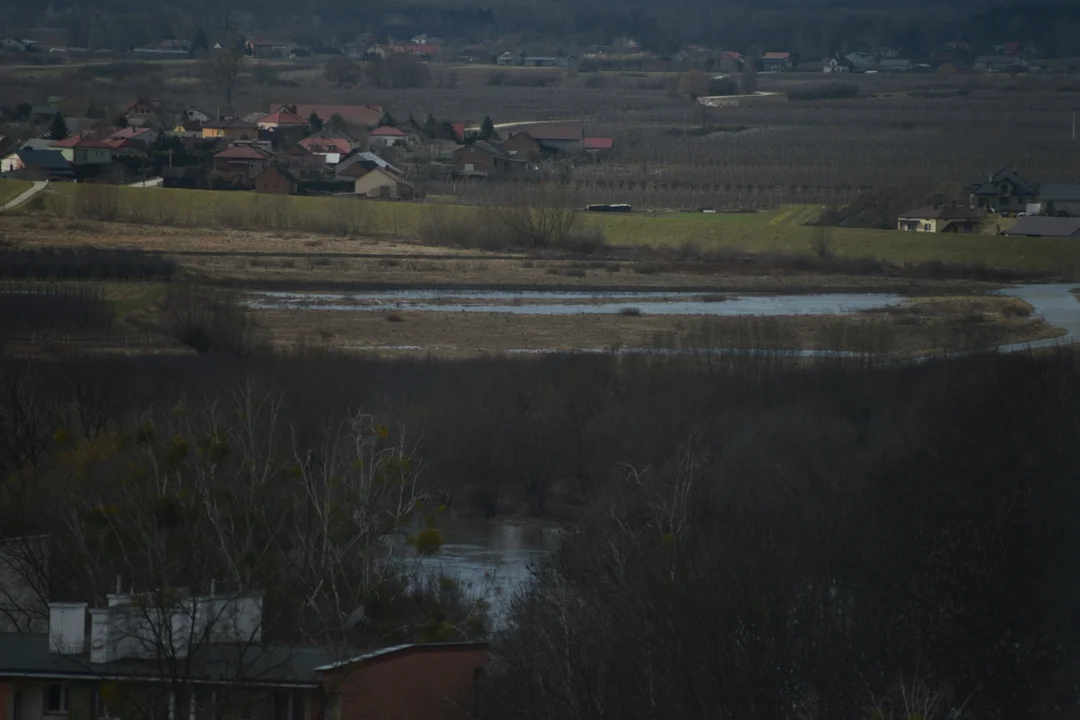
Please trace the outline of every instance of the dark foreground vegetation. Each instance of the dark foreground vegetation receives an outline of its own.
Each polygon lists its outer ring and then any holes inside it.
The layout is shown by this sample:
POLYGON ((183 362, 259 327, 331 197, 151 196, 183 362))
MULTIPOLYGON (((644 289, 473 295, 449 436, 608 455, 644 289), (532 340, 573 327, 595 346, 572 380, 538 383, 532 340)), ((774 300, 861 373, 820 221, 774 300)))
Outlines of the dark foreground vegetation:
POLYGON ((299 640, 365 642, 472 637, 485 632, 484 610, 448 584, 413 590, 383 553, 388 538, 410 543, 421 556, 439 549, 438 522, 448 514, 562 516, 570 525, 561 551, 537 571, 535 587, 516 601, 509 626, 497 639, 485 703, 492 717, 874 718, 1075 718, 1080 632, 1075 606, 1080 584, 1080 486, 1078 482, 1080 367, 1074 355, 985 356, 899 367, 861 361, 808 364, 786 355, 714 357, 567 357, 392 361, 308 353, 291 356, 135 358, 4 359, 0 364, 0 521, 4 536, 52 533, 62 593, 81 598, 105 593, 118 573, 141 587, 185 587, 215 576, 235 588, 266 588, 270 634, 299 640))

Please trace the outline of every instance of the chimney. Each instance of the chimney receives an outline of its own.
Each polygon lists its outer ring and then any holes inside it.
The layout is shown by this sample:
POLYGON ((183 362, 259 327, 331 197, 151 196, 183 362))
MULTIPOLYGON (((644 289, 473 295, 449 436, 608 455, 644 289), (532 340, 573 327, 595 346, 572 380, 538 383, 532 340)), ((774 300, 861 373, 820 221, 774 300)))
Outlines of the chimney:
POLYGON ((59 654, 79 654, 86 651, 86 629, 87 603, 49 603, 49 652, 59 654))

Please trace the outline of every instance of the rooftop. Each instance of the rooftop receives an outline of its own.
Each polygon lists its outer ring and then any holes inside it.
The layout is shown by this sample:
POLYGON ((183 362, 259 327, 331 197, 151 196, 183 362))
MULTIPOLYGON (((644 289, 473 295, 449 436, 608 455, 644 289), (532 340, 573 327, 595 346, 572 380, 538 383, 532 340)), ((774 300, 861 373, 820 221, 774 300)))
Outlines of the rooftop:
POLYGON ((614 148, 614 139, 609 137, 589 137, 584 139, 584 149, 609 150, 614 148))
POLYGON ((240 160, 244 159, 257 160, 265 160, 269 155, 249 145, 243 146, 234 146, 227 149, 214 155, 214 159, 231 159, 240 160))
POLYGON ((1080 218, 1067 218, 1036 216, 1029 216, 1018 219, 1012 227, 1005 231, 1005 235, 1012 236, 1075 238, 1080 238, 1080 218))
POLYGON ((377 128, 370 133, 371 136, 392 137, 405 137, 406 133, 398 128, 390 126, 383 126, 378 128, 377 128))
POLYGON ((51 143, 51 147, 56 148, 110 148, 111 146, 103 142, 82 136, 71 136, 62 140, 51 143))
POLYGON ((973 220, 981 218, 982 214, 978 210, 966 207, 927 206, 900 214, 898 218, 903 219, 913 218, 920 219, 968 219, 973 220))
POLYGON ((283 106, 267 115, 260 118, 259 123, 275 124, 281 125, 307 126, 309 122, 283 106))
MULTIPOLYGON (((583 126, 578 123, 542 123, 519 127, 517 132, 526 132, 534 139, 538 141, 553 140, 581 140, 584 135, 583 126)), ((511 136, 516 133, 510 131, 511 136)))

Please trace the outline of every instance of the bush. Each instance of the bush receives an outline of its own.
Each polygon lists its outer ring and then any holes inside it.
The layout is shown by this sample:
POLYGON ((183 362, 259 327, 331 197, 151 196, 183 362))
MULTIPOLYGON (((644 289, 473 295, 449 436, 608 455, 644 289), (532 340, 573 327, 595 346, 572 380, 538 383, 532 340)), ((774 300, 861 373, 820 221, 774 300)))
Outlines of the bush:
POLYGON ((858 84, 845 82, 821 82, 805 84, 805 86, 792 89, 786 93, 788 99, 794 101, 802 101, 822 99, 847 99, 857 97, 859 92, 858 84))
POLYGON ((186 284, 174 284, 170 288, 163 304, 163 308, 168 329, 175 339, 202 355, 221 354, 236 356, 248 356, 254 354, 264 343, 260 330, 250 312, 241 304, 239 296, 235 291, 202 287, 186 284))

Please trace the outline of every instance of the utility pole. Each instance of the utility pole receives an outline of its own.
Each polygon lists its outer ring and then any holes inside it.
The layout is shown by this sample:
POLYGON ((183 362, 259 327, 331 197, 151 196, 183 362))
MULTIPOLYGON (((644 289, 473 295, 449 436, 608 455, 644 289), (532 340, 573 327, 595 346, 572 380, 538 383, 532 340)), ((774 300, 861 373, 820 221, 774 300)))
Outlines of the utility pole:
POLYGON ((1077 132, 1077 114, 1075 109, 1072 114, 1072 140, 1076 142, 1077 132))

